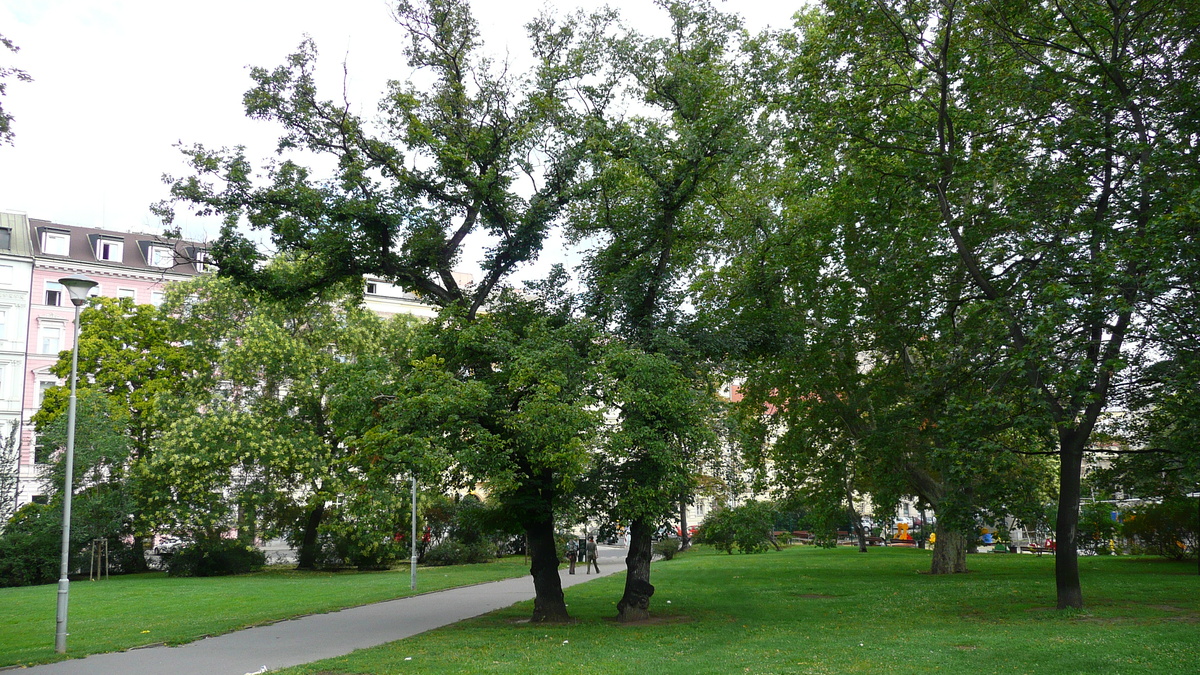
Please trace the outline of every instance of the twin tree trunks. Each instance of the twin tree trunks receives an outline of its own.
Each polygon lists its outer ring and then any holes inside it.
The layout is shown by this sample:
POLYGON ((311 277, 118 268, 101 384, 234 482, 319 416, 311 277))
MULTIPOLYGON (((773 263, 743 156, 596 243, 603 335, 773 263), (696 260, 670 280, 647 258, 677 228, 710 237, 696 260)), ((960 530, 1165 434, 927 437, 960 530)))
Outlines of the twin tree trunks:
MULTIPOLYGON (((552 518, 534 522, 527 522, 525 527, 531 559, 531 574, 534 581, 535 593, 534 610, 530 622, 563 622, 571 620, 567 611, 558 568, 559 562, 552 518)), ((631 526, 629 553, 626 559, 627 573, 624 595, 618 603, 618 621, 625 622, 649 619, 649 604, 655 588, 649 583, 653 528, 646 521, 638 519, 631 526)))

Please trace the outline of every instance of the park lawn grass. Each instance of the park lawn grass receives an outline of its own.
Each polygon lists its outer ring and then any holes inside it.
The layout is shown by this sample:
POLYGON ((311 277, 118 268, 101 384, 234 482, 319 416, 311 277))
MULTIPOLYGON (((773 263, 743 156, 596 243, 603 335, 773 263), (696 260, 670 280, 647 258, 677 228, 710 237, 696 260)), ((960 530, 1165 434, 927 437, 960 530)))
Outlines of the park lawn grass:
POLYGON ((654 566, 652 620, 644 625, 622 626, 612 620, 624 581, 622 574, 566 589, 573 624, 560 625, 520 623, 532 613, 529 602, 415 637, 281 672, 291 675, 322 675, 414 673, 601 673, 608 674, 724 673, 1195 673, 1200 672, 1200 581, 1194 564, 1135 557, 1083 557, 1080 561, 1086 611, 1056 611, 1052 556, 985 554, 969 556, 969 575, 929 576, 929 552, 914 549, 832 550, 796 547, 760 555, 725 555, 702 549, 654 566))
MULTIPOLYGON (((102 581, 73 581, 70 586, 68 630, 68 656, 75 657, 160 643, 178 644, 255 625, 413 595, 408 566, 381 572, 303 572, 280 566, 245 575, 201 578, 168 578, 163 572, 118 576, 102 581)), ((0 589, 0 667, 50 662, 66 658, 54 652, 54 640, 57 584, 0 589)), ((528 575, 528 561, 519 556, 484 564, 419 568, 417 593, 421 593, 528 575)))

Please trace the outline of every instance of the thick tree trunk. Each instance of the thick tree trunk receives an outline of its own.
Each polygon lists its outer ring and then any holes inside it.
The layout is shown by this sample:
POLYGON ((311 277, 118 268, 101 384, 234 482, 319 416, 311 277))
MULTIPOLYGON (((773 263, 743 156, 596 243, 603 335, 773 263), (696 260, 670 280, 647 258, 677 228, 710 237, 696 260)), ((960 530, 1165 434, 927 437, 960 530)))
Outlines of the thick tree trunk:
POLYGON ((297 569, 308 570, 315 570, 319 552, 318 529, 324 515, 325 505, 323 500, 317 503, 309 512, 305 520, 304 531, 300 548, 298 552, 298 558, 297 569))
POLYGON ((966 556, 968 541, 966 536, 960 531, 947 529, 940 521, 936 527, 936 541, 934 547, 931 568, 931 574, 951 574, 967 572, 966 556))
POLYGON ((525 523, 527 546, 531 562, 530 572, 533 578, 535 590, 534 610, 530 620, 535 623, 544 622, 565 622, 571 620, 567 611, 558 568, 560 562, 554 537, 554 527, 552 518, 525 523))
POLYGON ((649 619, 648 605, 655 589, 650 583, 650 565, 652 554, 652 526, 644 519, 634 519, 630 529, 630 543, 626 559, 627 575, 624 593, 617 605, 618 612, 617 619, 620 623, 649 619))
POLYGON ((866 537, 865 529, 862 524, 861 517, 856 517, 853 522, 853 526, 859 542, 859 549, 862 554, 868 552, 867 538, 866 537))
POLYGON ((140 535, 133 535, 132 548, 134 555, 130 556, 132 569, 129 572, 144 572, 149 571, 149 565, 146 559, 145 552, 145 538, 140 535))
POLYGON ((680 551, 687 550, 690 546, 690 538, 688 530, 687 513, 687 503, 681 500, 679 505, 680 511, 680 551))
POLYGON ((853 491, 849 482, 847 482, 846 490, 847 502, 848 506, 847 513, 851 527, 858 539, 860 552, 864 553, 868 552, 865 529, 862 524, 862 518, 855 507, 853 497, 853 491))
POLYGON ((1079 431, 1060 432, 1060 491, 1056 521, 1055 564, 1058 609, 1074 608, 1081 609, 1083 604, 1078 564, 1077 533, 1079 514, 1078 507, 1081 493, 1082 435, 1079 431))

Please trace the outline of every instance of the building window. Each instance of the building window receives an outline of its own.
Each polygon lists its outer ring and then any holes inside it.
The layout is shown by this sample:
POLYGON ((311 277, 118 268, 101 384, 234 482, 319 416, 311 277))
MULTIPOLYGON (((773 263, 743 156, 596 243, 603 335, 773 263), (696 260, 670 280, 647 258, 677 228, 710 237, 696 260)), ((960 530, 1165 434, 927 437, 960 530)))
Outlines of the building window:
POLYGON ((64 288, 58 282, 46 282, 45 289, 45 305, 50 306, 62 306, 64 288))
POLYGON ((44 253, 50 255, 69 256, 70 235, 65 233, 50 232, 43 232, 42 239, 42 248, 44 253))
POLYGON ((207 250, 203 249, 196 249, 194 254, 195 258, 194 264, 197 272, 202 273, 207 270, 208 256, 207 250))
POLYGON ((0 341, 7 340, 8 326, 8 316, 9 308, 5 307, 0 309, 0 341))
MULTIPOLYGON (((48 448, 45 444, 41 442, 41 438, 39 435, 34 442, 33 452, 35 464, 47 464, 51 462, 53 449, 48 448)), ((37 503, 35 497, 35 503, 37 503)))
POLYGON ((135 289, 123 288, 117 288, 116 298, 128 298, 132 300, 136 303, 136 293, 135 289))
POLYGON ((38 341, 39 349, 39 353, 46 354, 56 354, 62 350, 63 327, 55 324, 48 324, 42 326, 39 330, 39 337, 38 341))
POLYGON ((150 296, 150 304, 157 307, 161 306, 164 300, 164 295, 165 295, 163 291, 151 291, 150 296))
POLYGON ((11 249, 11 228, 0 228, 0 249, 8 250, 11 249))
POLYGON ((14 267, 9 265, 0 265, 0 285, 11 285, 14 283, 15 271, 14 267))
POLYGON ((373 282, 366 282, 366 294, 378 294, 378 289, 377 284, 373 282))
POLYGON ((38 381, 37 402, 38 406, 40 407, 44 401, 49 390, 58 385, 52 381, 38 381))
POLYGON ((151 246, 149 249, 149 264, 155 267, 168 268, 175 266, 174 252, 173 249, 162 246, 151 246))
POLYGON ((123 242, 118 240, 106 239, 98 239, 96 249, 96 256, 98 260, 115 261, 123 261, 123 242))

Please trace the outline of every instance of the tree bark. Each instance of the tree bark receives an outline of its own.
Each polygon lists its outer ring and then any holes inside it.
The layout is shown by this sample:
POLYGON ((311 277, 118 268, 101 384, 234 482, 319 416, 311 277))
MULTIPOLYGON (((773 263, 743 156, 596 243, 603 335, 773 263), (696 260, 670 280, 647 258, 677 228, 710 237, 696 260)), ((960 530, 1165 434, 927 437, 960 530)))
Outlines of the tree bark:
POLYGON ((315 570, 319 551, 318 536, 318 529, 323 517, 325 506, 324 500, 320 500, 309 512, 305 520, 303 537, 298 555, 297 569, 308 570, 315 570))
POLYGON ((648 605, 655 589, 650 583, 650 565, 652 553, 652 526, 646 521, 640 518, 634 520, 631 526, 629 551, 626 558, 627 574, 624 593, 617 605, 618 612, 617 619, 620 623, 649 619, 648 605))
POLYGON ((1082 446, 1087 436, 1077 430, 1060 432, 1060 492, 1056 522, 1055 561, 1055 571, 1058 609, 1074 608, 1081 609, 1083 604, 1078 564, 1077 534, 1079 514, 1078 506, 1081 494, 1081 474, 1083 450, 1082 446))
POLYGON ((145 552, 145 538, 140 535, 133 535, 132 550, 136 553, 130 557, 132 570, 131 568, 130 572, 144 572, 149 571, 149 565, 146 559, 145 552))
POLYGON ((862 524, 862 518, 855 507, 853 499, 853 492, 848 481, 846 491, 848 508, 847 511, 851 526, 857 537, 859 542, 859 550, 862 554, 868 552, 865 529, 862 524))
POLYGON ((968 538, 961 531, 949 529, 939 521, 936 527, 936 541, 934 547, 931 568, 931 574, 952 574, 968 572, 966 561, 968 538))
POLYGON ((688 530, 687 513, 687 503, 681 500, 679 505, 680 511, 680 551, 684 551, 690 547, 690 538, 688 530))
POLYGON ((865 529, 862 524, 861 518, 855 514, 855 518, 852 522, 854 530, 857 536, 859 543, 859 551, 862 553, 867 553, 868 549, 865 529))
POLYGON ((527 546, 531 562, 530 573, 534 581, 535 592, 534 609, 530 621, 534 623, 549 622, 565 622, 571 620, 567 610, 558 569, 560 562, 554 537, 554 526, 552 518, 546 518, 525 523, 527 546))

